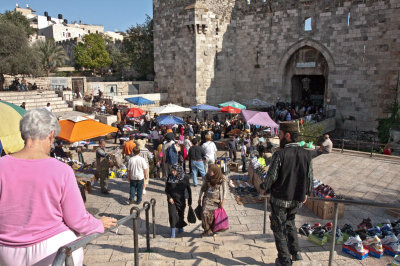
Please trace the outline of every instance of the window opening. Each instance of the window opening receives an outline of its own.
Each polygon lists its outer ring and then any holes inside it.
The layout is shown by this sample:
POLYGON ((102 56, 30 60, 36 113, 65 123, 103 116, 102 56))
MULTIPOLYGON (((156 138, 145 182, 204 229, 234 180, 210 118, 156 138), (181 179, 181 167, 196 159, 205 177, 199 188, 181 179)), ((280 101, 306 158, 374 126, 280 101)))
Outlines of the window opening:
POLYGON ((310 17, 308 18, 306 18, 305 21, 305 26, 304 30, 307 31, 311 31, 312 29, 312 24, 311 26, 312 18, 310 17))

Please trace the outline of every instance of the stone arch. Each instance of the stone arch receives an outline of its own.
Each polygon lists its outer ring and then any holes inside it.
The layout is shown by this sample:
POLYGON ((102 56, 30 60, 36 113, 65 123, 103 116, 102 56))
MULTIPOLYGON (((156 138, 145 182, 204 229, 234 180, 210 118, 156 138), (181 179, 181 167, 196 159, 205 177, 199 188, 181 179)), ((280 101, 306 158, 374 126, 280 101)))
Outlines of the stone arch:
POLYGON ((293 54, 302 47, 309 46, 316 49, 320 51, 327 61, 329 69, 329 71, 334 71, 335 69, 335 63, 333 57, 328 49, 322 44, 317 41, 310 39, 305 39, 297 42, 288 48, 281 60, 280 62, 279 69, 279 73, 284 73, 285 68, 288 61, 293 54))
POLYGON ((285 96, 285 100, 288 96, 292 102, 299 102, 301 98, 306 98, 315 97, 319 98, 318 102, 323 102, 320 104, 324 104, 328 94, 329 84, 331 81, 329 77, 335 69, 335 63, 331 54, 327 48, 319 42, 310 39, 306 39, 295 43, 288 48, 281 59, 279 66, 279 72, 281 76, 281 90, 285 96), (299 80, 304 78, 311 78, 313 85, 311 91, 307 89, 303 90, 303 86, 299 85, 299 80), (317 67, 296 68, 295 64, 298 59, 301 62, 315 62, 317 67), (312 56, 307 60, 308 54, 312 56), (318 84, 317 89, 315 83, 317 82, 318 84))

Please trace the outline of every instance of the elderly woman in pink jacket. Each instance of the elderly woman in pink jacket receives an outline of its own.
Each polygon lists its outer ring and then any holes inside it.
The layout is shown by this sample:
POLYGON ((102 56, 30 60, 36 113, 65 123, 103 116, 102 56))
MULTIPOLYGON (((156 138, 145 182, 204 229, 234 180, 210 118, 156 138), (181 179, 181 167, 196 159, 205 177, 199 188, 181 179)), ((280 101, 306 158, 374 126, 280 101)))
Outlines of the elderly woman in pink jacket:
MULTIPOLYGON (((20 130, 26 146, 19 152, 0 158, 0 265, 4 266, 25 265, 51 265, 58 248, 75 240, 80 236, 97 232, 102 233, 106 229, 116 224, 116 220, 109 217, 103 217, 96 219, 86 211, 73 171, 71 167, 49 156, 51 146, 60 130, 60 126, 54 114, 43 109, 37 109, 26 112, 20 123, 20 130)), ((75 265, 83 265, 83 250, 79 249, 72 253, 75 265)))

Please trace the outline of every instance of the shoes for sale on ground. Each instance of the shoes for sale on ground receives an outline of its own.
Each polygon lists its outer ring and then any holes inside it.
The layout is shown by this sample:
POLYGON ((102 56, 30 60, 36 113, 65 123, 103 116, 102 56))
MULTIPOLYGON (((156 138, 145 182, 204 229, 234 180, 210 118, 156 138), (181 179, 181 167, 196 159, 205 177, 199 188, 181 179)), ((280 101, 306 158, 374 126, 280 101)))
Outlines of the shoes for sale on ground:
POLYGON ((317 188, 322 182, 316 179, 314 179, 313 182, 313 188, 317 188))
POLYGON ((320 239, 323 239, 324 235, 325 237, 326 230, 325 230, 321 227, 317 227, 317 229, 316 227, 312 233, 312 235, 316 236, 320 239))
POLYGON ((229 181, 229 186, 232 188, 236 187, 235 186, 232 180, 229 181))
POLYGON ((365 219, 363 219, 363 220, 357 227, 361 229, 367 229, 372 228, 371 219, 369 218, 365 219))
POLYGON ((348 224, 346 224, 342 227, 341 231, 342 229, 342 233, 344 233, 350 236, 356 236, 356 234, 353 230, 352 226, 348 224))
POLYGON ((368 246, 372 248, 378 252, 381 253, 383 252, 383 249, 381 241, 378 236, 374 235, 376 236, 367 236, 365 240, 363 241, 363 245, 368 246))
POLYGON ((350 247, 353 247, 357 252, 362 253, 364 252, 363 246, 361 238, 357 235, 357 236, 348 237, 350 238, 343 244, 350 247))
POLYGON ((362 240, 365 240, 367 237, 367 230, 363 228, 355 230, 355 234, 359 235, 362 240))
POLYGON ((329 222, 325 224, 324 228, 327 232, 331 231, 333 226, 332 222, 329 222))
POLYGON ((380 229, 382 233, 383 236, 390 235, 392 234, 392 228, 390 224, 386 223, 385 225, 384 223, 380 229))
POLYGON ((381 239, 382 246, 383 245, 388 246, 395 252, 400 252, 400 247, 398 238, 393 234, 392 234, 385 235, 385 237, 381 239))
POLYGON ((381 231, 379 226, 374 226, 376 227, 373 227, 367 230, 368 237, 369 236, 373 236, 375 235, 379 237, 380 239, 381 235, 381 231))
POLYGON ((309 224, 303 224, 299 229, 299 234, 305 235, 306 236, 310 236, 308 235, 312 234, 313 230, 309 224))

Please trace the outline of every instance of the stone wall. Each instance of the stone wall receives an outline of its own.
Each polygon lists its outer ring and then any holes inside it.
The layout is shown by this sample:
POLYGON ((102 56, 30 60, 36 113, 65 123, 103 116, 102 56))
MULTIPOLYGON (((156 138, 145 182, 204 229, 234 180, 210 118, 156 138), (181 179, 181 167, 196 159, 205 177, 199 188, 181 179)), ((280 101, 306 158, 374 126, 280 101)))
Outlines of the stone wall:
POLYGON ((292 97, 291 75, 295 73, 312 73, 321 72, 326 82, 324 102, 328 99, 337 107, 337 123, 339 127, 354 130, 375 130, 377 118, 387 116, 384 112, 386 105, 392 101, 394 94, 391 89, 396 85, 397 73, 400 69, 400 0, 288 0, 284 1, 272 0, 227 0, 221 1, 215 0, 179 1, 154 0, 154 35, 156 84, 161 90, 168 91, 171 101, 180 104, 210 103, 215 104, 232 99, 241 102, 254 98, 275 102, 278 96, 285 101, 291 101, 292 97), (321 54, 314 69, 296 69, 296 63, 308 63, 295 57, 296 53, 303 48, 312 48, 321 54), (306 18, 311 18, 311 31, 305 31, 305 22, 306 18), (320 61, 325 62, 322 67, 320 61))
MULTIPOLYGON (((60 84, 65 84, 64 88, 65 87, 72 88, 72 79, 82 79, 83 81, 85 93, 91 94, 93 90, 97 90, 99 89, 103 91, 112 86, 116 87, 116 96, 121 95, 145 94, 149 94, 154 93, 154 82, 152 81, 103 81, 103 78, 83 77, 38 77, 34 78, 30 77, 25 77, 25 80, 29 83, 33 84, 36 83, 38 87, 46 90, 51 89, 55 89, 56 84, 58 80, 60 84)), ((5 83, 5 87, 7 87, 11 84, 15 77, 6 76, 5 83)), ((20 80, 21 82, 22 77, 21 75, 20 80)))

